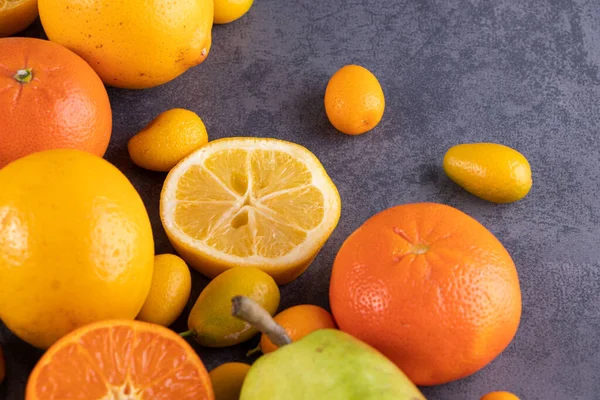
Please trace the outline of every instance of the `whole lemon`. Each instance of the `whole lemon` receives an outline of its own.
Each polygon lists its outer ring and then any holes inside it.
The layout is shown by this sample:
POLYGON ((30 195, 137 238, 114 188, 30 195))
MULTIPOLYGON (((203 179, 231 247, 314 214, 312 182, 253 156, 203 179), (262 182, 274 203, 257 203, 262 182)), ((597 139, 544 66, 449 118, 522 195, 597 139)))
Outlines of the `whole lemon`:
POLYGON ((128 150, 133 162, 143 168, 155 171, 168 172, 181 160, 208 142, 208 137, 205 125, 199 116, 190 110, 175 108, 163 112, 153 120, 137 134, 128 141, 128 150))
POLYGON ((248 12, 252 5, 254 0, 214 0, 214 24, 226 24, 234 21, 240 18, 248 12))
POLYGON ((139 0, 130 0, 119 2, 108 0, 39 0, 39 11, 42 24, 49 39, 63 45, 78 54, 87 61, 107 85, 125 88, 138 89, 156 86, 172 80, 190 68, 203 62, 209 53, 211 45, 211 30, 213 22, 213 0, 155 0, 151 1, 139 0))
POLYGON ((221 365, 210 371, 209 374, 215 395, 215 400, 239 400, 242 386, 246 376, 251 366, 247 364, 238 362, 230 362, 221 365))
POLYGON ((188 267, 184 261, 178 256, 170 254, 161 254, 154 257, 154 269, 151 288, 147 298, 137 318, 140 320, 164 326, 170 326, 180 316, 188 301, 191 289, 191 275, 188 267))
POLYGON ((380 84, 374 74, 364 67, 357 65, 346 65, 332 76, 327 86, 324 100, 326 113, 330 121, 335 128, 345 134, 354 135, 362 134, 372 129, 381 121, 385 108, 385 97, 380 84))
POLYGON ((532 186, 532 178, 530 164, 524 155, 509 147, 494 143, 472 143, 456 145, 450 148, 444 156, 443 165, 446 174, 456 183, 472 194, 485 200, 496 203, 510 203, 520 200, 528 194, 532 186))
POLYGON ((76 328, 95 321, 109 319, 134 319, 148 295, 152 279, 154 246, 150 222, 142 200, 127 178, 116 168, 102 158, 77 150, 47 150, 21 158, 0 169, 0 279, 0 318, 18 337, 39 348, 47 348, 63 336, 76 328))
POLYGON ((249 297, 258 303, 272 315, 276 313, 280 300, 280 294, 278 286, 270 275, 254 267, 237 267, 223 272, 215 278, 204 288, 191 311, 188 320, 189 331, 182 334, 184 336, 192 335, 200 345, 211 347, 225 347, 241 343, 250 339, 258 333, 258 329, 231 315, 231 299, 236 296, 241 295, 249 297))

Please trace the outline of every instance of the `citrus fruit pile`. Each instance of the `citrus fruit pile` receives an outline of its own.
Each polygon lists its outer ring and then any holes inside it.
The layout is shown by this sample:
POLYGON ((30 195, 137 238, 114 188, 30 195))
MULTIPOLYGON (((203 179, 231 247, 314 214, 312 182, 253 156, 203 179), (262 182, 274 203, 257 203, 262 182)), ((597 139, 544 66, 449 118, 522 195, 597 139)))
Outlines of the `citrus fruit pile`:
MULTIPOLYGON (((298 279, 313 262, 334 231, 341 217, 342 202, 338 189, 318 158, 307 147, 274 138, 231 137, 212 141, 200 116, 191 110, 171 108, 158 115, 128 141, 127 150, 134 165, 165 174, 160 199, 160 220, 176 254, 155 254, 153 234, 145 204, 125 175, 103 158, 111 138, 112 112, 105 85, 140 90, 167 83, 205 60, 212 48, 212 25, 235 22, 251 9, 253 0, 131 0, 116 7, 109 0, 0 0, 0 38, 24 30, 39 15, 49 40, 14 37, 0 39, 0 188, 0 320, 18 337, 45 352, 28 378, 26 400, 189 399, 295 399, 318 398, 347 399, 425 399, 416 386, 440 385, 472 375, 493 361, 512 341, 519 327, 522 303, 517 269, 508 251, 486 227, 456 208, 436 203, 401 204, 375 214, 344 241, 333 264, 329 292, 331 311, 313 304, 297 304, 279 312, 282 293, 279 287, 298 279), (208 371, 185 337, 201 346, 218 348, 247 343, 262 333, 258 347, 248 353, 262 352, 258 362, 230 362, 208 371), (195 299, 191 299, 192 277, 189 266, 211 280, 195 299), (187 318, 188 330, 177 335, 170 327, 181 317, 187 318)), ((441 165, 449 178, 470 193, 495 204, 522 200, 532 189, 531 167, 522 153, 497 143, 461 143, 447 150, 441 165)), ((384 117, 386 99, 378 78, 364 66, 349 64, 334 72, 323 94, 323 108, 333 128, 346 135, 361 135, 375 130, 384 117)), ((511 392, 490 392, 481 399, 517 399, 511 392)), ((0 385, 5 375, 4 358, 0 347, 0 385)))

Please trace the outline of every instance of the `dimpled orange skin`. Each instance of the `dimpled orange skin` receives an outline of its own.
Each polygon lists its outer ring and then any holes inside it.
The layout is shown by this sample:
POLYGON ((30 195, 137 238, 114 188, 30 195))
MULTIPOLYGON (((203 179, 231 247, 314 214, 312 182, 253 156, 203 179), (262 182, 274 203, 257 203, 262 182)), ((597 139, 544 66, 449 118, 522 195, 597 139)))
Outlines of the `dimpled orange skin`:
POLYGON ((515 395, 509 392, 502 391, 498 391, 496 392, 492 392, 487 394, 483 396, 480 400, 519 400, 519 398, 515 395))
POLYGON ((499 241, 482 225, 471 217, 453 207, 432 203, 418 203, 392 207, 370 218, 344 242, 334 262, 330 288, 330 301, 333 314, 340 329, 349 333, 375 347, 399 366, 415 384, 423 386, 442 384, 469 376, 487 365, 506 348, 516 334, 521 317, 521 294, 517 272, 511 257, 499 241))
POLYGON ((362 134, 374 128, 382 119, 385 107, 385 100, 382 88, 376 77, 364 67, 356 65, 346 65, 334 74, 327 85, 324 102, 327 116, 334 127, 343 133, 350 135, 357 135, 362 134))
POLYGON ((38 0, 41 23, 49 39, 65 46, 83 57, 94 69, 107 85, 131 89, 141 89, 161 85, 177 77, 190 68, 204 62, 210 50, 214 8, 213 0, 131 0, 116 2, 109 0, 38 0))
POLYGON ((73 148, 89 152, 98 156, 103 156, 110 141, 112 126, 112 115, 109 99, 103 83, 86 62, 74 53, 63 47, 45 40, 29 38, 2 38, 0 42, 0 52, 2 59, 0 66, 0 162, 0 168, 14 160, 37 151, 58 148, 73 148), (14 77, 17 71, 31 67, 32 80, 26 83, 21 83, 14 77))
MULTIPOLYGON (((321 329, 335 329, 336 325, 332 315, 324 309, 315 305, 305 304, 291 307, 283 311, 274 317, 274 320, 282 326, 292 341, 297 341, 312 332, 321 329)), ((261 351, 265 354, 269 353, 278 349, 266 335, 262 333, 260 344, 261 351)))
POLYGON ((115 167, 102 158, 81 151, 60 149, 39 152, 17 160, 0 170, 0 283, 0 318, 15 335, 36 347, 47 348, 73 329, 95 321, 109 319, 133 319, 138 314, 150 290, 153 269, 154 245, 149 218, 141 198, 126 177, 115 167))

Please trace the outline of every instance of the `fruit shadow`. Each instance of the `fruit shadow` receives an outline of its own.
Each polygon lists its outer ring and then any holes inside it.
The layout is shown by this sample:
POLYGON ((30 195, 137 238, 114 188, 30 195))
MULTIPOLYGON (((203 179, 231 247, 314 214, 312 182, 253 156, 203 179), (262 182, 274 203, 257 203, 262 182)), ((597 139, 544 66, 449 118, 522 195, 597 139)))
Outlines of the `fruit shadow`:
MULTIPOLYGON (((2 341, 2 345, 6 366, 6 376, 3 383, 0 386, 0 399, 24 399, 27 380, 32 370, 39 359, 43 355, 44 351, 36 348, 26 343, 10 332, 2 341)), ((4 329, 7 331, 9 329, 0 327, 0 330, 4 329)), ((1 337, 3 332, 0 332, 1 337)))
POLYGON ((341 142, 343 138, 339 131, 337 131, 329 121, 324 106, 324 95, 325 87, 322 85, 310 85, 303 90, 298 96, 295 101, 293 107, 296 112, 296 118, 299 129, 297 131, 302 133, 307 136, 303 139, 310 143, 315 143, 319 144, 324 143, 330 144, 333 142, 341 142))

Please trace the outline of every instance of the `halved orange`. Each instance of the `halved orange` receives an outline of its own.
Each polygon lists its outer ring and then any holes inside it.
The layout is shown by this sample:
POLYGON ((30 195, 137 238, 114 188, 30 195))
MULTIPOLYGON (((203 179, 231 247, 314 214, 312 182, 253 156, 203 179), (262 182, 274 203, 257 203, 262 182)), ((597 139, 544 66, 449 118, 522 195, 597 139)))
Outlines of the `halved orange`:
POLYGON ((37 0, 0 0, 0 37, 10 36, 25 29, 37 18, 38 14, 37 0))
POLYGON ((214 400, 214 395, 209 376, 201 360, 187 342, 172 331, 164 327, 139 321, 123 320, 110 320, 90 324, 73 331, 58 341, 43 355, 30 376, 27 386, 25 400, 64 400, 69 399, 92 400, 214 400))

